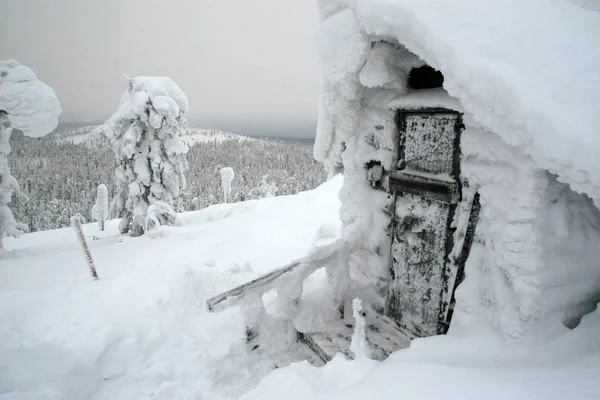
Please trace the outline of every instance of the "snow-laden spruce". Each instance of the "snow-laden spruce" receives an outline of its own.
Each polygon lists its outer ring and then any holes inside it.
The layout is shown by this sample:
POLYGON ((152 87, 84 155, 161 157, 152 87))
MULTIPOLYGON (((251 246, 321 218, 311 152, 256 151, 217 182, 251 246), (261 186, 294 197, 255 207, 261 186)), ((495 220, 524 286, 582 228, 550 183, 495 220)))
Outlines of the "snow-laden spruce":
POLYGON ((12 236, 18 237, 27 230, 27 226, 16 221, 13 214, 8 205, 11 201, 13 192, 20 192, 19 184, 16 179, 12 176, 7 157, 11 150, 9 142, 13 128, 20 130, 28 137, 42 137, 54 130, 58 123, 58 116, 61 112, 60 104, 53 89, 40 81, 31 69, 14 60, 0 61, 0 248, 2 248, 3 237, 12 236))
POLYGON ((186 187, 187 153, 188 148, 179 136, 187 129, 188 100, 184 93, 169 77, 135 77, 129 78, 129 87, 123 97, 116 113, 100 128, 111 143, 117 160, 116 177, 119 190, 112 204, 114 213, 122 217, 120 228, 121 233, 131 232, 132 236, 140 236, 148 229, 148 208, 155 203, 160 202, 153 210, 152 220, 166 225, 173 222, 171 210, 181 211, 180 198, 186 187))
POLYGON ((104 223, 108 216, 108 191, 106 185, 100 184, 97 188, 97 194, 96 201, 92 209, 92 215, 98 223, 98 227, 100 231, 104 231, 104 223))
POLYGON ((231 193, 231 183, 233 180, 235 175, 233 169, 229 167, 225 167, 220 170, 221 181, 221 185, 223 190, 224 198, 224 203, 228 203, 230 199, 231 193))

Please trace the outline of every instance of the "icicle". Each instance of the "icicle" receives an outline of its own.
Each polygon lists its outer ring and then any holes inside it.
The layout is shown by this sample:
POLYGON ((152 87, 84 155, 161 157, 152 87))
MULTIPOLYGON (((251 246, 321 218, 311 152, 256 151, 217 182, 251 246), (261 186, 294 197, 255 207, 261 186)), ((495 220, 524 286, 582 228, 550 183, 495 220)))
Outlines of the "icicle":
POLYGON ((353 315, 355 319, 355 327, 350 346, 350 350, 354 353, 355 359, 359 359, 370 358, 370 350, 367 343, 365 329, 366 323, 362 311, 362 300, 356 297, 353 301, 353 315))

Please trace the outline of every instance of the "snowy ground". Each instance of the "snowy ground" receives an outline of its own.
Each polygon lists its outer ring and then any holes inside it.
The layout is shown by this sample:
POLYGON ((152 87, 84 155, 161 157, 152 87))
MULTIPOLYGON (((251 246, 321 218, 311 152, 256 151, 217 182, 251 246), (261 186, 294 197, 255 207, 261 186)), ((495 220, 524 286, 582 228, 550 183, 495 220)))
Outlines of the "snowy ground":
POLYGON ((162 228, 141 238, 122 237, 117 231, 117 221, 110 221, 106 232, 99 232, 93 223, 84 226, 101 280, 91 281, 73 230, 65 229, 27 234, 16 240, 6 240, 5 247, 11 251, 0 260, 0 399, 129 399, 148 398, 171 399, 215 399, 237 397, 255 386, 271 367, 270 361, 248 353, 242 340, 244 327, 237 307, 218 314, 208 314, 204 306, 206 298, 303 256, 314 246, 330 242, 339 236, 337 192, 341 186, 340 176, 314 190, 297 195, 226 205, 217 205, 201 211, 182 214, 183 226, 162 228))
POLYGON ((482 329, 467 336, 438 336, 413 341, 410 348, 397 352, 381 363, 364 358, 352 361, 346 360, 340 356, 321 368, 299 363, 274 371, 261 382, 258 388, 244 396, 242 400, 267 399, 325 399, 362 400, 366 399, 453 400, 518 400, 590 400, 600 398, 600 343, 597 339, 600 328, 600 312, 596 311, 584 318, 580 326, 572 331, 566 332, 550 343, 521 346, 509 346, 496 336, 493 330, 482 329))
POLYGON ((219 399, 243 397, 247 399, 363 399, 367 398, 442 399, 598 399, 600 394, 600 312, 586 316, 578 328, 560 333, 552 343, 507 344, 487 327, 466 332, 454 328, 451 335, 414 341, 410 348, 396 353, 383 363, 363 359, 348 361, 339 357, 321 369, 301 362, 271 372, 272 362, 248 351, 242 340, 244 326, 237 306, 218 314, 208 314, 204 306, 206 298, 306 254, 312 246, 330 242, 339 236, 337 193, 342 179, 337 177, 313 191, 291 196, 218 206, 182 215, 183 226, 162 228, 141 238, 122 237, 116 232, 116 221, 109 222, 107 231, 100 233, 92 223, 84 226, 99 271, 100 281, 91 281, 73 231, 69 229, 40 232, 5 241, 10 252, 0 260, 0 399, 219 399))

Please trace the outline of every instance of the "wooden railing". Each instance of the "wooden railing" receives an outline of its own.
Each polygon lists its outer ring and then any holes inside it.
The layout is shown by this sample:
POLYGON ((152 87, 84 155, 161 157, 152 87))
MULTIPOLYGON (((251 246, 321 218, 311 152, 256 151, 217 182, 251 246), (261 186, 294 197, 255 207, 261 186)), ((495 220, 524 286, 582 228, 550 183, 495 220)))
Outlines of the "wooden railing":
POLYGON ((333 301, 343 318, 343 306, 350 281, 348 266, 348 253, 346 244, 340 240, 329 245, 316 248, 306 256, 283 267, 275 270, 254 280, 234 288, 208 299, 206 303, 210 312, 222 310, 239 303, 245 319, 247 342, 256 342, 260 334, 260 328, 266 321, 267 315, 262 298, 265 293, 275 290, 277 294, 277 300, 280 318, 290 322, 297 314, 300 299, 303 293, 304 281, 313 273, 322 268, 326 268, 328 281, 333 287, 333 301))

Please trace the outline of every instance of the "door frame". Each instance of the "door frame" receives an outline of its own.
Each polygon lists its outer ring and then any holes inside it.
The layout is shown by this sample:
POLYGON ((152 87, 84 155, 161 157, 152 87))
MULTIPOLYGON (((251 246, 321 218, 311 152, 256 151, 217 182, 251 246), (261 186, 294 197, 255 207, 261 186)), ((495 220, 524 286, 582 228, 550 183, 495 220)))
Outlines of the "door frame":
MULTIPOLYGON (((430 108, 408 109, 397 109, 395 117, 395 122, 397 129, 398 160, 396 164, 396 171, 403 171, 406 167, 405 155, 406 139, 406 117, 412 115, 443 114, 456 116, 455 135, 453 145, 451 177, 456 181, 457 196, 456 201, 449 204, 449 209, 446 221, 446 232, 443 276, 444 284, 440 299, 441 303, 438 321, 437 334, 443 334, 447 332, 452 314, 450 307, 454 299, 454 293, 463 275, 464 262, 457 262, 450 257, 454 246, 454 236, 456 229, 451 226, 458 209, 458 205, 462 200, 462 181, 460 175, 461 154, 460 145, 461 134, 464 128, 462 113, 454 110, 438 107, 430 108)), ((393 244, 398 221, 395 210, 398 193, 396 189, 390 189, 394 198, 391 216, 391 235, 389 266, 389 273, 392 274, 393 264, 393 244)), ((390 296, 390 282, 388 281, 384 314, 388 315, 390 296)), ((401 329, 413 338, 417 336, 406 329, 401 329)), ((398 326, 403 328, 399 321, 395 321, 398 326)))

